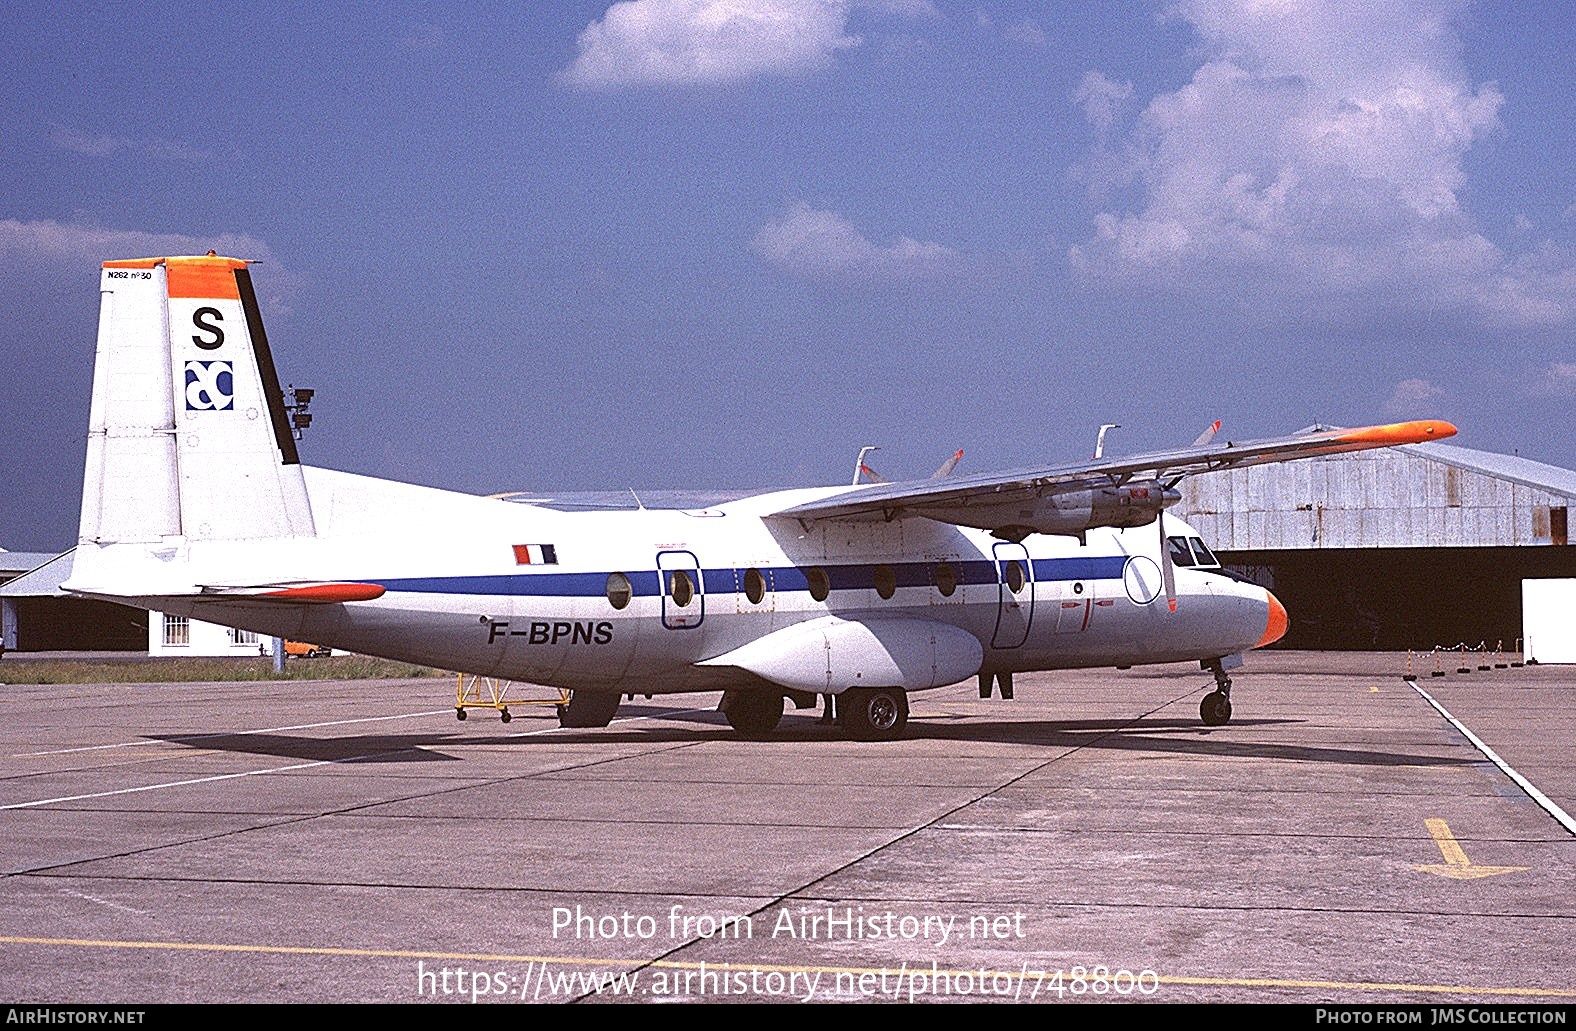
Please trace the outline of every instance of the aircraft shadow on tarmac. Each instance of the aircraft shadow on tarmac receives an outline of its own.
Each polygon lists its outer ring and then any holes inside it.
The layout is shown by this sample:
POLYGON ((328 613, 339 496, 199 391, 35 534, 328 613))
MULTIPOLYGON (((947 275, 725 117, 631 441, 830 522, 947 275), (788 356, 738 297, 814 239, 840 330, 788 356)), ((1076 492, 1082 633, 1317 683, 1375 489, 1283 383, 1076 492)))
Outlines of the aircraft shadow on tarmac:
MULTIPOLYGON (((1191 719, 1129 720, 1096 719, 981 721, 974 717, 946 716, 911 719, 904 736, 905 741, 949 741, 1040 746, 1052 749, 1088 749, 1379 766, 1469 767, 1482 763, 1481 759, 1413 753, 1301 745, 1294 742, 1232 739, 1233 731, 1297 725, 1303 721, 1279 719, 1235 719, 1229 727, 1207 728, 1191 719)), ((554 721, 521 731, 309 737, 274 734, 150 735, 151 739, 203 749, 349 764, 465 761, 441 749, 468 746, 558 747, 587 744, 693 744, 706 739, 744 743, 727 727, 723 715, 713 712, 682 712, 626 705, 610 728, 587 730, 557 730, 554 721), (656 717, 650 721, 629 719, 641 716, 656 717)), ((789 715, 771 736, 749 743, 752 747, 847 741, 841 729, 814 716, 789 715)), ((857 745, 862 748, 902 747, 903 741, 857 745)))
POLYGON ((277 734, 236 733, 230 734, 178 735, 148 735, 149 739, 205 750, 264 755, 307 761, 355 763, 396 763, 442 761, 463 761, 458 757, 429 750, 431 746, 459 743, 453 735, 414 734, 398 735, 359 735, 348 737, 309 737, 277 734))

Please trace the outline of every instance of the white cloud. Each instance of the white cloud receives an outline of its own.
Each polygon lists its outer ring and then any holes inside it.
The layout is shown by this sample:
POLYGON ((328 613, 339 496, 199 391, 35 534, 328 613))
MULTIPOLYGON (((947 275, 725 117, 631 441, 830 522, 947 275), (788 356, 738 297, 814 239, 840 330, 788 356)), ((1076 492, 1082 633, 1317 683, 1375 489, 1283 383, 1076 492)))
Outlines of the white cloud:
POLYGON ((300 285, 296 277, 274 258, 267 244, 250 235, 225 232, 201 237, 182 234, 110 229, 84 224, 0 219, 0 260, 7 268, 6 278, 15 283, 28 276, 56 279, 63 275, 78 276, 95 283, 100 263, 109 260, 203 254, 210 250, 226 256, 266 263, 268 274, 257 283, 270 312, 287 315, 291 309, 290 297, 300 285))
MULTIPOLYGON (((1386 4, 1350 5, 1328 0, 1184 0, 1173 10, 1192 24, 1207 46, 1207 58, 1183 87, 1152 98, 1120 159, 1097 166, 1110 180, 1140 182, 1143 196, 1132 209, 1097 214, 1094 238, 1069 250, 1074 265, 1097 277, 1211 289, 1224 282, 1269 305, 1279 299, 1288 313, 1306 311, 1311 298, 1366 297, 1421 312, 1456 311, 1493 326, 1562 322, 1576 317, 1576 264, 1509 256, 1475 228, 1460 206, 1464 155, 1475 142, 1498 129, 1502 96, 1492 83, 1473 85, 1465 74, 1452 24, 1463 0, 1395 0, 1386 4)), ((1097 129, 1108 127, 1114 93, 1105 77, 1092 72, 1076 97, 1097 129)), ((1097 197, 1110 184, 1090 182, 1097 197)))
POLYGON ((185 143, 158 138, 138 139, 107 135, 91 135, 70 128, 58 127, 51 133, 50 140, 56 146, 69 151, 91 157, 106 157, 117 153, 128 152, 157 159, 191 161, 208 159, 211 153, 185 143))
POLYGON ((1546 368, 1538 372, 1533 376, 1527 392, 1532 396, 1558 398, 1576 398, 1576 362, 1554 361, 1546 368))
POLYGON ((1426 379, 1412 378, 1399 382, 1385 408, 1390 414, 1401 417, 1409 417, 1427 414, 1437 410, 1437 403, 1447 395, 1445 391, 1426 379))
POLYGON ((610 6, 600 21, 593 21, 578 37, 579 56, 559 77, 568 84, 588 88, 613 88, 636 85, 726 83, 766 74, 796 75, 826 66, 837 51, 859 45, 859 39, 846 33, 851 0, 628 0, 610 6))
POLYGON ((211 249, 228 256, 252 259, 272 259, 267 244, 244 234, 222 233, 209 237, 197 237, 180 234, 108 229, 89 225, 61 223, 49 220, 27 222, 4 218, 0 223, 0 254, 9 259, 85 264, 94 269, 103 261, 148 257, 201 254, 211 249))
POLYGON ((1134 97, 1134 88, 1131 82, 1117 83, 1096 70, 1085 74, 1074 94, 1074 99, 1083 108, 1087 121, 1103 134, 1111 129, 1119 112, 1134 97))
POLYGON ((442 47, 446 41, 446 35, 440 27, 427 23, 420 23, 412 27, 401 36, 396 43, 396 49, 401 52, 412 54, 433 51, 442 47))
POLYGON ((1031 19, 1025 19, 1007 27, 1003 32, 1004 38, 1012 42, 1035 49, 1047 49, 1051 43, 1050 38, 1037 22, 1031 19))
POLYGON ((802 202, 791 207, 781 218, 769 222, 755 235, 750 247, 772 264, 807 278, 894 281, 940 274, 954 265, 959 255, 941 244, 920 242, 904 236, 885 248, 874 244, 837 212, 817 210, 802 202))

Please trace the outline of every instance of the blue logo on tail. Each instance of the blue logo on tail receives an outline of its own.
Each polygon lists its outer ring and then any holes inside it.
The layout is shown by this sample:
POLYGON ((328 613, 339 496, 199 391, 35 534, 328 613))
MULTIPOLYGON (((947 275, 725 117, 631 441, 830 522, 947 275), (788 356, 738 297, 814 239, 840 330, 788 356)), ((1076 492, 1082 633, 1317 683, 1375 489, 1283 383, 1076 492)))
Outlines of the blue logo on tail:
POLYGON ((224 410, 232 408, 234 387, 232 363, 227 361, 188 361, 185 365, 185 393, 187 410, 224 410))

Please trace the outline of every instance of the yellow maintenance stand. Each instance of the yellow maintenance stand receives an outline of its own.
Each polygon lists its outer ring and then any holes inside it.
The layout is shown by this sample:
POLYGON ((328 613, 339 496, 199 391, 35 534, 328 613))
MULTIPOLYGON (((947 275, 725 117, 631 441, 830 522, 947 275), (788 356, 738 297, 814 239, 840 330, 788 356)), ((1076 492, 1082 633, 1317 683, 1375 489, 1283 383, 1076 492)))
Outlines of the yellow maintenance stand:
POLYGON ((515 685, 513 681, 462 673, 457 675, 456 696, 456 718, 463 722, 467 717, 467 710, 473 708, 487 708, 497 710, 503 723, 511 722, 510 706, 550 705, 561 708, 569 703, 570 693, 565 690, 556 690, 553 698, 536 698, 508 697, 509 688, 515 685))

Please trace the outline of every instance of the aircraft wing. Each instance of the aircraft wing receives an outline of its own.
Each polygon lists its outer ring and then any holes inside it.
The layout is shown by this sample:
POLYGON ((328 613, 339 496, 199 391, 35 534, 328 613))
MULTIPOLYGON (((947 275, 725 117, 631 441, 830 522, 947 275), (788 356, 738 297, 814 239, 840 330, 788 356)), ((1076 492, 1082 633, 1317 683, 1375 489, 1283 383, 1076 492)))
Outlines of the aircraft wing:
POLYGON ((1347 429, 1331 429, 1254 441, 1214 443, 1140 455, 953 478, 864 485, 831 496, 782 509, 772 514, 807 521, 826 519, 919 516, 1001 532, 1003 536, 1020 538, 1030 532, 1076 533, 1093 526, 1137 526, 1152 522, 1159 510, 1179 497, 1171 487, 1185 476, 1224 469, 1444 439, 1458 432, 1449 422, 1429 420, 1347 429))

